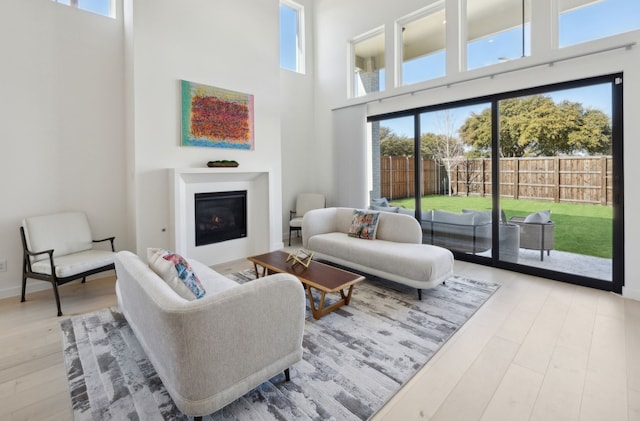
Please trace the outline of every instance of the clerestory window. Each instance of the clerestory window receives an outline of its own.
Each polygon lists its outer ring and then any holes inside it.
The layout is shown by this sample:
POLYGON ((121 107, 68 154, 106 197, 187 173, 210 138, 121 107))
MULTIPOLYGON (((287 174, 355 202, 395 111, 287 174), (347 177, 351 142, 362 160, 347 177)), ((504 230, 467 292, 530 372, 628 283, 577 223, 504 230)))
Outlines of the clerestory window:
POLYGON ((521 58, 530 55, 531 29, 530 25, 531 13, 531 0, 498 0, 490 3, 484 0, 466 0, 467 68, 469 70, 521 58))
POLYGON ((558 44, 561 48, 610 36, 634 30, 640 29, 640 0, 557 0, 558 10, 558 44))
POLYGON ((439 3, 398 22, 398 28, 401 34, 402 43, 401 48, 402 60, 400 85, 407 85, 445 76, 446 72, 446 24, 444 2, 439 3))
POLYGON ((385 80, 386 76, 385 67, 385 45, 384 28, 380 28, 351 41, 352 59, 351 73, 352 75, 352 97, 360 97, 368 94, 385 90, 385 80))
POLYGON ((289 0, 280 0, 280 68, 300 73, 305 73, 304 34, 304 10, 303 6, 289 0))
POLYGON ((116 18, 115 4, 114 0, 52 0, 53 2, 66 5, 72 7, 112 18, 116 18))

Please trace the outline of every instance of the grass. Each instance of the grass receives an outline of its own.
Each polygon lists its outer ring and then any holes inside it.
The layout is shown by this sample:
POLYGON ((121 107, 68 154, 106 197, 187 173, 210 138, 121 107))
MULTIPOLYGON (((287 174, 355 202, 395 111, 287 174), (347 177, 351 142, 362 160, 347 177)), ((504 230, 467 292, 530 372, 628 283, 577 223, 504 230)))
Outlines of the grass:
MULTIPOLYGON (((540 210, 551 210, 551 218, 555 224, 555 249, 568 252, 606 258, 612 258, 612 225, 613 211, 611 207, 598 205, 526 200, 517 200, 502 198, 500 202, 501 208, 505 211, 507 220, 513 216, 524 216, 540 210)), ((491 198, 487 197, 465 196, 449 196, 434 195, 423 197, 421 205, 423 210, 435 209, 458 212, 464 209, 489 210, 492 206, 491 198)), ((392 201, 392 206, 401 206, 413 209, 415 207, 413 198, 392 201)))

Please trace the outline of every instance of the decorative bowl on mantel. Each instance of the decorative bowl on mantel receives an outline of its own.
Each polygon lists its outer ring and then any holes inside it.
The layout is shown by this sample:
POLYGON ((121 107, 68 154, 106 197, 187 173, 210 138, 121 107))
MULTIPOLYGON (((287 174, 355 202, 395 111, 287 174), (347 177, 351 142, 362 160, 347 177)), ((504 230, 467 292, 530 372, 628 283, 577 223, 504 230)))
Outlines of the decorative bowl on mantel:
POLYGON ((207 166, 210 167, 238 167, 239 165, 238 161, 232 160, 217 160, 215 161, 211 161, 207 162, 207 166))

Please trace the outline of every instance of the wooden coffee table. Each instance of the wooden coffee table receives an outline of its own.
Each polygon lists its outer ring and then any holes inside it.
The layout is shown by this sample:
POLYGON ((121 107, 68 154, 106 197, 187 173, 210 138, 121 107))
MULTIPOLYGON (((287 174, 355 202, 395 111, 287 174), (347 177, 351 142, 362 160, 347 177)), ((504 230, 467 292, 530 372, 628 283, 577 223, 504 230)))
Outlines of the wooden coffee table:
POLYGON ((355 284, 364 280, 363 276, 314 261, 311 261, 308 267, 301 265, 292 266, 292 261, 287 262, 288 254, 281 251, 276 251, 247 258, 253 263, 257 278, 272 273, 288 273, 297 277, 304 285, 308 295, 312 315, 316 320, 341 306, 349 304, 355 284), (325 294, 339 292, 341 296, 340 300, 324 308, 325 294), (321 295, 318 306, 315 305, 311 288, 320 291, 321 295), (263 267, 260 272, 258 266, 263 267))

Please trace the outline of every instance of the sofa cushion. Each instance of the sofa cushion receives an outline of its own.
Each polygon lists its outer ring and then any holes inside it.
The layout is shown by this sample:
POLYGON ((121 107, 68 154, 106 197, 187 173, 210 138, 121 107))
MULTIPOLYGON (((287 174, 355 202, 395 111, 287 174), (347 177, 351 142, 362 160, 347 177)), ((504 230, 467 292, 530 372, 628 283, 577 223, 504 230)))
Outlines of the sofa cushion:
POLYGON ((348 233, 349 237, 354 237, 371 240, 375 239, 379 216, 380 216, 379 212, 371 212, 363 210, 356 210, 353 211, 353 218, 348 233))
POLYGON ((439 279, 448 275, 453 265, 453 257, 450 251, 442 248, 425 244, 400 243, 391 241, 379 240, 373 242, 363 241, 350 237, 343 233, 334 232, 312 236, 309 240, 309 248, 319 254, 329 257, 334 256, 345 262, 349 262, 376 271, 388 272, 403 278, 419 282, 424 282, 434 279, 439 279))
POLYGON ((157 248, 147 248, 147 255, 149 267, 169 285, 177 294, 186 299, 191 301, 205 296, 205 292, 204 288, 188 262, 181 256, 163 249, 157 248))
POLYGON ((474 221, 474 214, 470 213, 457 213, 445 211, 437 210, 433 210, 433 221, 438 222, 451 224, 466 225, 473 225, 474 221))
POLYGON ((524 220, 525 223, 545 223, 549 222, 550 218, 551 211, 549 210, 545 210, 541 211, 529 214, 524 220))
POLYGON ((477 225, 480 224, 484 224, 491 223, 492 219, 492 210, 485 210, 483 211, 479 210, 467 209, 463 209, 462 212, 464 214, 473 214, 474 218, 473 222, 477 225))

